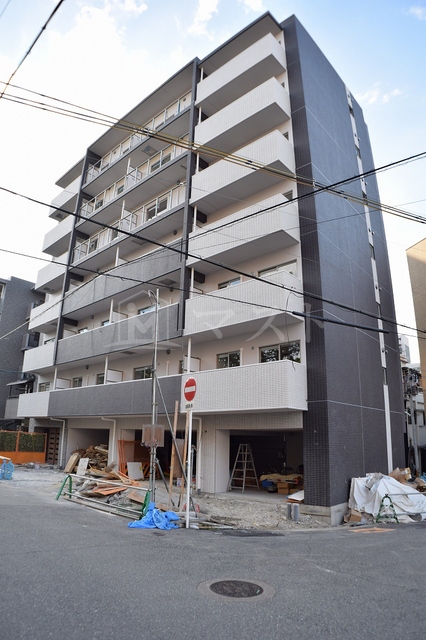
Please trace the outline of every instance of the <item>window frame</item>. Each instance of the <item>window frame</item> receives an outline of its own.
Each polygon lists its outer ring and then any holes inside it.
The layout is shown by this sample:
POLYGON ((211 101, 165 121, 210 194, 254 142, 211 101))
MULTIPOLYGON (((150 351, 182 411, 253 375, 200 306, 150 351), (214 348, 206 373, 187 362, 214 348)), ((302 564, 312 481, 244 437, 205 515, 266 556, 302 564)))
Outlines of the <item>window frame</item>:
POLYGON ((143 365, 145 366, 135 367, 133 370, 133 380, 141 380, 152 379, 152 365, 143 365), (150 372, 150 375, 145 375, 142 377, 137 377, 137 372, 142 372, 143 370, 144 374, 148 371, 150 372))
POLYGON ((233 368, 239 366, 241 366, 241 350, 232 350, 234 351, 219 353, 216 357, 216 368, 218 369, 222 369, 233 368), (231 364, 231 361, 230 357, 235 355, 238 354, 238 364, 231 364), (227 364, 222 366, 218 363, 220 363, 220 358, 224 358, 226 357, 227 359, 227 364))
POLYGON ((271 345, 267 345, 259 347, 259 362, 262 363, 276 362, 277 361, 288 360, 292 362, 301 363, 301 357, 300 340, 296 340, 283 343, 276 343, 271 345), (298 358, 286 357, 282 357, 283 352, 283 348, 287 347, 291 347, 293 345, 298 345, 298 358), (277 352, 278 358, 266 359, 262 360, 262 352, 267 350, 276 350, 277 352))

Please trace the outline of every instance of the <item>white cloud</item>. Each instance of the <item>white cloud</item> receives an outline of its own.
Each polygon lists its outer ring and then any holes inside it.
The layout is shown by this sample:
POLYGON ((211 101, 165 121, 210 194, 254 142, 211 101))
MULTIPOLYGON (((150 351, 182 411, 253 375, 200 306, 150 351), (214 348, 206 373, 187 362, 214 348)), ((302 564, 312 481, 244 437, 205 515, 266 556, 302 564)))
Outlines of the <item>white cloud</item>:
POLYGON ((355 97, 358 102, 362 105, 383 104, 387 103, 393 98, 397 97, 402 94, 402 91, 396 88, 388 92, 383 92, 379 86, 375 85, 374 87, 363 94, 356 94, 355 97))
POLYGON ((188 28, 188 32, 192 34, 199 35, 208 35, 206 27, 207 23, 211 20, 213 13, 218 13, 217 7, 220 0, 198 0, 198 5, 195 16, 193 24, 188 28))
POLYGON ((416 6, 411 6, 409 10, 409 14, 413 15, 415 17, 419 20, 422 21, 426 20, 426 7, 416 6))
POLYGON ((266 11, 265 7, 263 5, 263 1, 261 0, 239 0, 239 1, 244 7, 247 14, 250 11, 258 12, 262 11, 266 11))

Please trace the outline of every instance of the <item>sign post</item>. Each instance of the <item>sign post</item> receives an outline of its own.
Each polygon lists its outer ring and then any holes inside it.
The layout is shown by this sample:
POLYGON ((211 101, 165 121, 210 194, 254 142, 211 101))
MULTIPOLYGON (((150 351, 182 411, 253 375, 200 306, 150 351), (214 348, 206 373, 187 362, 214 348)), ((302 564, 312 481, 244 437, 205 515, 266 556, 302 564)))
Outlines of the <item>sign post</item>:
POLYGON ((184 388, 185 408, 187 409, 188 417, 188 444, 187 467, 187 481, 186 504, 186 528, 189 528, 189 517, 190 501, 192 477, 192 413, 193 403, 196 393, 196 381, 192 376, 185 381, 184 388))

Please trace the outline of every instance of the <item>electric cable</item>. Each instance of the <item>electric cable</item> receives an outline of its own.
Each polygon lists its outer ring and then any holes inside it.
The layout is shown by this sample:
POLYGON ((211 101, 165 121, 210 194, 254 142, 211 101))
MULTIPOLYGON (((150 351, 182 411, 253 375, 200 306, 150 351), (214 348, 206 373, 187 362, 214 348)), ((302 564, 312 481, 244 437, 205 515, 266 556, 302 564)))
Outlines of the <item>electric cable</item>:
MULTIPOLYGON (((59 111, 54 110, 48 105, 28 104, 32 101, 20 97, 24 104, 63 115, 67 115, 81 119, 92 121, 103 126, 122 129, 134 133, 142 133, 146 136, 161 140, 169 144, 175 144, 193 152, 207 154, 231 162, 275 175, 293 180, 299 183, 316 188, 314 192, 316 194, 327 191, 348 199, 352 199, 363 204, 367 201, 363 198, 354 194, 334 191, 337 186, 350 183, 362 177, 367 177, 372 174, 376 174, 397 165, 426 157, 426 151, 389 164, 377 169, 372 169, 343 180, 327 185, 287 171, 269 167, 252 159, 211 148, 196 142, 184 141, 168 134, 129 122, 122 119, 118 120, 104 114, 54 98, 50 98, 93 113, 99 113, 99 117, 94 118, 84 114, 77 114, 66 109, 59 111)), ((417 215, 392 207, 388 207, 389 212, 399 213, 403 217, 408 217, 417 220, 417 215)), ((385 204, 369 200, 371 203, 383 209, 387 208, 385 204)), ((425 218, 418 216, 420 222, 426 222, 425 218)), ((302 194, 300 198, 308 197, 312 194, 302 194)), ((8 95, 6 99, 11 99, 8 95)))
POLYGON ((37 42, 53 17, 65 0, 59 0, 59 1, 47 20, 40 30, 38 34, 32 43, 30 47, 15 69, 12 73, 8 80, 5 84, 5 86, 0 96, 0 100, 3 97, 12 79, 22 65, 25 60, 29 55, 37 42))

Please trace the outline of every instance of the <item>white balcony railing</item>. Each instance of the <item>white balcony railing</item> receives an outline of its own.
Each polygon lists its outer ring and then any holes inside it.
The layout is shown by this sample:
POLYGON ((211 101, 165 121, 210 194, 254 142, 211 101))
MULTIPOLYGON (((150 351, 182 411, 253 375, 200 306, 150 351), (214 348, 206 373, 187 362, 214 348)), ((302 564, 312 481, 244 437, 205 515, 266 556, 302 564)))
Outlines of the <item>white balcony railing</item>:
POLYGON ((18 407, 17 411, 18 417, 47 417, 49 414, 48 407, 49 409, 50 392, 36 392, 38 393, 22 394, 19 398, 18 407))
POLYGON ((84 202, 80 209, 80 213, 85 217, 90 217, 96 212, 120 195, 136 185, 139 182, 158 169, 185 152, 185 147, 174 145, 170 145, 159 152, 137 167, 132 169, 127 174, 89 201, 84 202))
POLYGON ((249 280, 236 285, 197 296, 186 301, 185 322, 185 335, 215 331, 217 336, 217 330, 240 325, 240 331, 258 330, 258 324, 266 318, 287 314, 289 321, 291 311, 303 312, 303 299, 300 293, 302 289, 301 280, 286 271, 282 271, 268 277, 267 280, 282 285, 286 288, 274 286, 266 281, 249 280), (257 302, 259 306, 254 305, 253 301, 257 302))
MULTIPOLYGON (((115 162, 129 151, 140 143, 142 139, 146 137, 145 133, 135 132, 116 147, 101 158, 98 162, 89 165, 86 175, 85 183, 89 182, 115 162)), ((177 115, 191 104, 191 92, 189 92, 181 97, 140 127, 141 130, 147 129, 151 130, 155 130, 162 126, 171 118, 177 115)))
POLYGON ((32 349, 27 350, 24 355, 23 370, 29 372, 43 370, 41 369, 52 367, 54 362, 54 356, 55 342, 53 341, 32 349))
MULTIPOLYGON (((197 391, 193 404, 194 412, 202 413, 240 412, 278 410, 296 410, 303 411, 307 410, 307 396, 306 369, 305 365, 288 360, 197 372, 192 374, 196 381, 197 391)), ((185 406, 186 401, 183 396, 183 383, 182 385, 181 406, 185 406)))
POLYGON ((73 263, 74 263, 84 258, 88 255, 108 245, 116 239, 120 235, 120 231, 130 231, 136 227, 138 216, 132 213, 112 223, 113 229, 108 228, 103 229, 86 240, 82 242, 77 243, 74 250, 73 259, 73 263))

